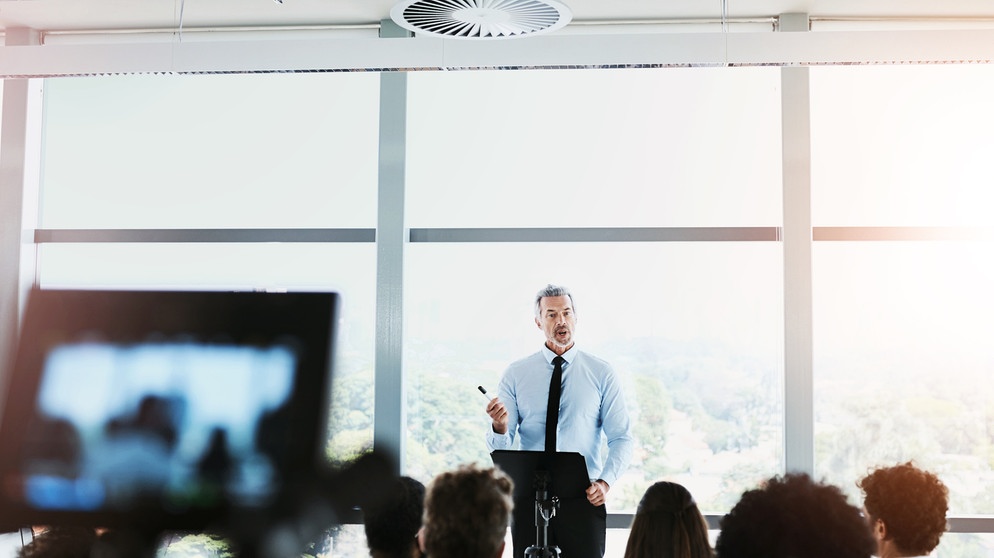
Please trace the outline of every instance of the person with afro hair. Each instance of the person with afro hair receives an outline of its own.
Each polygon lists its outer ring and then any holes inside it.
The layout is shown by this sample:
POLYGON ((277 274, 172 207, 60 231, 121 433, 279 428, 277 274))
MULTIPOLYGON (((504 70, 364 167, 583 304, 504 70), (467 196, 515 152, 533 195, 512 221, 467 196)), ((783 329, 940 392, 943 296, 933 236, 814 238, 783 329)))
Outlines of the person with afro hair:
POLYGON ((813 481, 806 473, 789 473, 768 479, 761 487, 745 492, 737 504, 720 521, 720 531, 715 547, 715 555, 719 558, 870 558, 875 549, 874 540, 859 509, 848 503, 846 497, 838 487, 813 481))
POLYGON ((881 558, 902 558, 928 555, 938 544, 947 527, 948 489, 936 475, 918 468, 909 461, 895 466, 878 468, 856 483, 864 495, 864 507, 871 530, 877 542, 877 555, 881 558))

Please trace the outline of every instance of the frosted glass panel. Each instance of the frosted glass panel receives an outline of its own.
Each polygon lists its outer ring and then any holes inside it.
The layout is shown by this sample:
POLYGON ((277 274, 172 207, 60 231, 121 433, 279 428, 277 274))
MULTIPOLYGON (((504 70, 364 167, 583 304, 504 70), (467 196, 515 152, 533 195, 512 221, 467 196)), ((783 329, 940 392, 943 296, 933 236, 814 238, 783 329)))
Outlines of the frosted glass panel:
POLYGON ((47 79, 41 226, 48 228, 171 228, 370 227, 375 225, 378 140, 378 73, 333 73, 327 74, 181 75, 153 75, 47 79))
POLYGON ((994 148, 994 104, 994 67, 987 65, 924 65, 920 66, 852 66, 811 68, 812 217, 814 226, 989 226, 994 208, 994 168, 989 161, 994 148))
POLYGON ((775 226, 781 222, 781 157, 780 74, 777 68, 676 68, 664 69, 435 72, 419 72, 409 75, 408 162, 408 220, 411 227, 706 226, 775 226))

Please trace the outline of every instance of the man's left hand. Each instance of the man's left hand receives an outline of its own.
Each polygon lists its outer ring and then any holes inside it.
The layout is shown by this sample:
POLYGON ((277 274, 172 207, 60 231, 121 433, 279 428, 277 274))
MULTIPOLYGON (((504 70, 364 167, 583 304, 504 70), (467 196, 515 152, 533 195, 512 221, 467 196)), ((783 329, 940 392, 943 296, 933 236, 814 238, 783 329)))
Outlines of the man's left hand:
POLYGON ((587 500, 594 506, 600 506, 605 504, 607 494, 610 489, 609 485, 604 481, 599 479, 591 483, 591 484, 586 491, 587 500))

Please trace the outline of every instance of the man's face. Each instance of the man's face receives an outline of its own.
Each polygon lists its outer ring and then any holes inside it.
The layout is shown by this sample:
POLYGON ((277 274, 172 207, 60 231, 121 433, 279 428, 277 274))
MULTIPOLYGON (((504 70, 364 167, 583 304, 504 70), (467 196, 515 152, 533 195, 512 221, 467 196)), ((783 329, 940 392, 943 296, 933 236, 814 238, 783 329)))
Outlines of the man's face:
POLYGON ((536 324, 544 333, 546 337, 546 343, 549 348, 557 352, 565 351, 572 346, 576 321, 571 301, 569 296, 557 296, 553 297, 543 297, 540 301, 539 314, 536 318, 536 324))

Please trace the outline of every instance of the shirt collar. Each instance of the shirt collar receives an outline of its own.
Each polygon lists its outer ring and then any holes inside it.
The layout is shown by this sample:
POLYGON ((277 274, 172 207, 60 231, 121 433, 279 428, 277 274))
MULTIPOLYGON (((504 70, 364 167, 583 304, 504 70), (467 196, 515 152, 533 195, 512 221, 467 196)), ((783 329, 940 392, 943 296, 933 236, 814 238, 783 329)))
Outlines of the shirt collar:
MULTIPOLYGON (((573 361, 578 350, 575 341, 573 346, 562 355, 567 365, 568 364, 573 361)), ((543 354, 547 362, 551 365, 553 359, 558 355, 543 344, 542 349, 543 354)))

